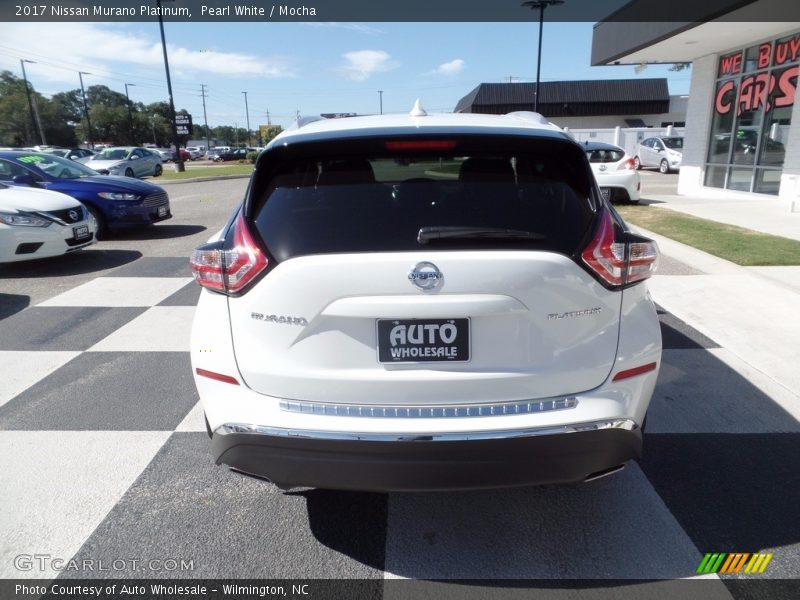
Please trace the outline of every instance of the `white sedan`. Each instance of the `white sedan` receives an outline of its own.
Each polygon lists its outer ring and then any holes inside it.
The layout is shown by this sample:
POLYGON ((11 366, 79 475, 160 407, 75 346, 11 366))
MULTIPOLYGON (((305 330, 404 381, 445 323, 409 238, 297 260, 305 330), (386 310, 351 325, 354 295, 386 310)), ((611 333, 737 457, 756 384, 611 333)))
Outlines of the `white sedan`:
POLYGON ((95 243, 96 221, 81 203, 69 196, 56 192, 32 188, 0 185, 0 263, 21 261, 61 255, 81 249, 95 243))
POLYGON ((641 196, 641 184, 640 177, 635 165, 634 158, 626 154, 622 148, 611 144, 599 142, 585 142, 584 148, 592 170, 601 192, 605 198, 613 202, 621 201, 623 202, 638 203, 641 196))

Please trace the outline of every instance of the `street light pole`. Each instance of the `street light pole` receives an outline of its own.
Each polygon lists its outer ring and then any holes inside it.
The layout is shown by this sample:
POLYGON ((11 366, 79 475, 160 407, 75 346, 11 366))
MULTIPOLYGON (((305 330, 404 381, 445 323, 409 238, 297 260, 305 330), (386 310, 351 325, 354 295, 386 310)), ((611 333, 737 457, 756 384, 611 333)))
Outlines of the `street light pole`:
POLYGON ((542 42, 544 11, 546 7, 563 4, 565 0, 529 0, 522 3, 522 6, 526 6, 531 9, 539 9, 539 35, 538 44, 537 67, 536 83, 534 103, 534 112, 538 112, 540 81, 541 58, 542 50, 542 42))
POLYGON ((29 143, 31 141, 36 130, 36 122, 34 114, 33 105, 30 90, 28 83, 24 64, 27 62, 32 63, 33 61, 28 60, 24 59, 20 59, 20 61, 23 77, 27 99, 29 107, 30 116, 31 122, 31 137, 28 138, 29 143))
POLYGON ((203 107, 204 117, 204 121, 206 136, 206 148, 205 146, 206 156, 210 148, 210 135, 207 121, 206 104, 205 102, 206 96, 205 88, 207 84, 201 84, 201 91, 203 107))
POLYGON ((125 90, 128 108, 129 120, 129 130, 130 144, 135 145, 133 129, 133 123, 131 102, 129 96, 128 87, 136 85, 133 83, 125 83, 125 90))
POLYGON ((252 146, 251 139, 250 131, 249 110, 248 104, 247 97, 248 92, 244 91, 242 93, 244 94, 246 109, 247 134, 248 142, 248 146, 252 146))
POLYGON ((84 74, 91 74, 87 72, 79 72, 79 76, 81 88, 82 99, 83 103, 84 113, 87 123, 87 141, 91 149, 95 148, 92 141, 93 136, 89 114, 84 87, 82 76, 84 74))
POLYGON ((383 112, 383 105, 382 100, 383 90, 378 90, 379 96, 380 113, 382 116, 383 112))
POLYGON ((172 142, 175 147, 175 152, 174 159, 178 172, 185 172, 185 166, 180 154, 179 143, 176 124, 176 117, 171 82, 167 51, 162 14, 162 1, 168 2, 173 0, 156 0, 163 55, 168 90, 170 117, 170 121, 172 137, 172 142))

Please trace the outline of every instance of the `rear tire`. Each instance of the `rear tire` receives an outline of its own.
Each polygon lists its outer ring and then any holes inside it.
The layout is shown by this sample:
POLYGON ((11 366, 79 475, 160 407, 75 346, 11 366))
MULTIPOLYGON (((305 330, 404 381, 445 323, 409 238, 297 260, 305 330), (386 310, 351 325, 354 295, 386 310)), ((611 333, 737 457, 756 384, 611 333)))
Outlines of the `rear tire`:
POLYGON ((668 174, 670 171, 669 164, 667 160, 663 158, 659 166, 659 172, 663 174, 668 174))
POLYGON ((634 169, 636 170, 640 170, 641 168, 641 162, 638 156, 635 156, 634 159, 634 169))
POLYGON ((157 177, 163 174, 163 169, 161 165, 159 164, 157 165, 156 166, 154 172, 154 177, 157 177))

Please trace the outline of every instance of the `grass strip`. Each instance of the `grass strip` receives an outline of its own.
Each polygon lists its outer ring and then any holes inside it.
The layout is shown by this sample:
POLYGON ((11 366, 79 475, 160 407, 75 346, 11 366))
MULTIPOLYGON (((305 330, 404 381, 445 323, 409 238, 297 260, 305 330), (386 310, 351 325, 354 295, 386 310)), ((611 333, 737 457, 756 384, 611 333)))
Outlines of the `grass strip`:
POLYGON ((777 266, 800 265, 800 241, 759 232, 692 216, 672 210, 645 205, 621 205, 616 207, 624 219, 633 225, 637 225, 664 236, 743 266, 777 266))
POLYGON ((179 172, 173 171, 171 167, 165 168, 162 175, 158 178, 154 178, 153 182, 157 183, 158 179, 173 180, 203 177, 225 176, 234 175, 250 175, 253 170, 253 165, 248 163, 227 166, 213 167, 201 167, 195 168, 189 167, 183 172, 179 172))

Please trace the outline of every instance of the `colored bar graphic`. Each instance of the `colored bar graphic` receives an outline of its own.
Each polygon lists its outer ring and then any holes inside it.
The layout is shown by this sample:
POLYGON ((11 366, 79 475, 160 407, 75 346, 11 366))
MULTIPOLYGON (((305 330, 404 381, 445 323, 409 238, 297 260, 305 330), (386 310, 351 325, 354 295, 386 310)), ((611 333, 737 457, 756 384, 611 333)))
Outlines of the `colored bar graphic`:
POLYGON ((764 572, 767 566, 773 557, 773 553, 706 553, 703 558, 696 571, 697 574, 708 574, 712 573, 733 574, 741 573, 744 567, 744 573, 751 574, 759 574, 764 572))
POLYGON ((732 553, 734 554, 729 554, 727 559, 720 570, 721 573, 731 574, 732 573, 739 573, 750 555, 749 553, 732 553))

